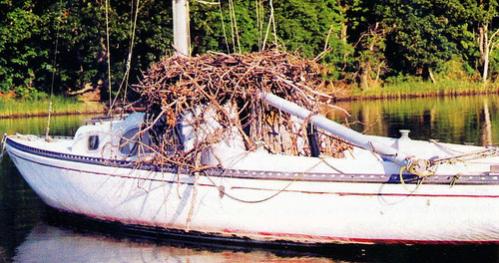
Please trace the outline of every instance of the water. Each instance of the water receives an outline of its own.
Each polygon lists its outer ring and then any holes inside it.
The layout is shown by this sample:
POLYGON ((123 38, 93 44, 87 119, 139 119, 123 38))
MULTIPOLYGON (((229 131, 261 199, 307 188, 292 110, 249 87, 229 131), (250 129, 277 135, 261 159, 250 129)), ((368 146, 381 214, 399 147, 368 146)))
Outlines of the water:
MULTIPOLYGON (((486 143, 494 143, 499 141, 499 117, 498 113, 499 103, 499 96, 469 96, 456 98, 425 98, 405 100, 380 100, 338 104, 351 113, 351 117, 347 117, 348 121, 354 129, 370 134, 394 137, 399 137, 399 129, 411 129, 410 137, 414 139, 435 139, 443 142, 482 145, 486 143)), ((333 118, 342 120, 346 118, 341 114, 335 113, 333 118)))
MULTIPOLYGON (((4 158, 1 164, 0 175, 0 261, 33 262, 280 262, 328 262, 332 261, 349 262, 377 262, 381 261, 396 262, 406 261, 415 262, 442 261, 446 262, 463 261, 497 262, 499 258, 499 247, 491 245, 485 246, 410 246, 363 246, 351 245, 334 246, 326 251, 294 251, 240 248, 217 246, 210 244, 187 244, 167 240, 161 243, 89 229, 84 226, 69 225, 46 219, 47 211, 41 202, 26 184, 8 158, 4 158)), ((444 142, 467 143, 472 144, 495 143, 499 142, 499 97, 473 97, 357 102, 339 104, 352 114, 349 118, 337 112, 328 112, 329 116, 348 122, 354 129, 377 135, 399 136, 398 129, 410 129, 412 138, 433 138, 444 142)), ((30 118, 28 119, 0 120, 0 132, 45 134, 46 118, 30 118)), ((76 129, 89 116, 54 117, 51 127, 52 134, 72 135, 76 129)))

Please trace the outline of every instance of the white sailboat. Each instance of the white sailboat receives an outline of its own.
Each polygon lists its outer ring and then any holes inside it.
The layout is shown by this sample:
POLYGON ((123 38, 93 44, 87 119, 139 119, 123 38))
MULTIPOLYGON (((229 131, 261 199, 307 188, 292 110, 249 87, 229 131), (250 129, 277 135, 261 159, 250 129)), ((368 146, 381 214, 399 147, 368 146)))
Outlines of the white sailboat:
MULTIPOLYGON (((236 242, 310 245, 336 243, 430 244, 447 243, 499 243, 499 148, 483 147, 411 140, 405 131, 400 139, 363 135, 268 92, 261 92, 260 97, 265 103, 299 119, 307 119, 316 127, 343 139, 353 145, 353 149, 345 153, 344 158, 297 156, 271 153, 262 148, 250 151, 237 148, 237 142, 225 141, 214 146, 213 151, 221 154, 216 158, 219 165, 199 173, 176 166, 137 165, 136 142, 127 140, 136 134, 144 121, 144 113, 135 113, 123 118, 97 121, 80 127, 73 138, 58 138, 48 141, 41 137, 30 135, 7 136, 5 142, 7 152, 26 181, 47 205, 60 211, 137 228, 146 232, 159 231, 173 236, 236 242)), ((186 23, 186 10, 177 12, 188 3, 182 0, 174 0, 174 6, 178 6, 175 16, 186 23)), ((179 53, 188 54, 188 41, 174 41, 179 53)), ((187 37, 187 27, 176 27, 175 32, 187 37)), ((201 162, 207 165, 213 164, 213 158, 206 156, 201 162)), ((186 124, 183 135, 187 138, 190 132, 186 124)), ((148 138, 142 138, 145 144, 153 143, 148 138)))

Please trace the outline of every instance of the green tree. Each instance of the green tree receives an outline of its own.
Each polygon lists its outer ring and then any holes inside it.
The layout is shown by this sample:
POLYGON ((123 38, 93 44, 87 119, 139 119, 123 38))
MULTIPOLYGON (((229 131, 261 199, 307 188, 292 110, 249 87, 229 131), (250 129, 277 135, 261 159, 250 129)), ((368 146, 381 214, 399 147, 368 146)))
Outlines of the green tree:
MULTIPOLYGON (((350 82, 358 82, 362 88, 367 88, 392 75, 415 75, 434 79, 431 72, 450 67, 449 60, 462 64, 477 80, 479 75, 484 82, 499 75, 498 26, 498 0, 386 0, 378 1, 356 0, 287 0, 222 0, 220 1, 190 1, 192 53, 197 54, 211 50, 222 52, 251 52, 272 46, 292 52, 296 51, 310 58, 317 58, 331 69, 330 78, 350 82)), ((106 0, 15 0, 0 0, 0 92, 17 90, 19 94, 36 90, 49 91, 52 83, 52 73, 56 72, 54 91, 61 93, 107 88, 107 54, 105 8, 106 0), (55 66, 54 61, 56 42, 58 51, 55 66)), ((157 0, 109 0, 109 28, 112 86, 115 96, 121 86, 121 96, 128 82, 136 82, 149 64, 172 52, 172 18, 171 1, 157 0), (133 23, 137 11, 138 15, 135 34, 133 53, 129 60, 133 23)))
POLYGON ((458 45, 464 60, 473 65, 476 70, 481 72, 482 81, 487 81, 490 70, 489 69, 489 64, 494 68, 496 62, 494 51, 499 43, 499 5, 497 0, 463 0, 455 0, 445 1, 441 0, 436 2, 447 10, 447 15, 453 24, 457 25, 460 29, 454 33, 453 39, 458 45))
POLYGON ((278 40, 290 51, 298 51, 308 57, 312 58, 324 52, 321 61, 329 65, 332 72, 332 77, 337 79, 343 76, 345 64, 351 63, 350 59, 353 52, 353 48, 342 35, 346 18, 345 14, 336 0, 312 1, 291 0, 287 1, 278 1, 275 5, 275 16, 278 40))
POLYGON ((34 10, 35 4, 31 1, 16 1, 2 0, 0 4, 0 35, 0 91, 6 91, 14 89, 16 87, 33 87, 33 83, 40 79, 43 74, 49 69, 49 65, 47 64, 48 50, 42 46, 37 45, 33 40, 38 40, 44 24, 45 17, 37 15, 34 10))
POLYGON ((355 68, 353 69, 356 80, 362 89, 366 89, 370 87, 379 85, 380 79, 388 72, 387 59, 385 55, 386 43, 386 37, 391 28, 384 24, 384 17, 373 12, 378 4, 377 2, 373 1, 349 0, 344 0, 342 5, 347 17, 348 37, 349 42, 353 43, 355 49, 354 60, 355 68))
MULTIPOLYGON (((0 84, 3 91, 12 90, 20 86, 31 86, 48 91, 51 84, 52 71, 57 70, 55 86, 55 92, 63 92, 88 88, 101 88, 107 85, 106 81, 107 55, 104 0, 94 1, 85 0, 73 1, 47 1, 25 0, 19 1, 1 0, 0 6, 0 84), (56 65, 53 65, 56 41, 58 51, 56 65)), ((132 81, 137 81, 141 71, 146 69, 152 61, 156 61, 171 49, 171 3, 157 0, 142 1, 138 8, 139 16, 137 23, 135 44, 130 73, 132 81)), ((129 50, 131 34, 131 19, 136 7, 136 1, 124 1, 112 0, 110 4, 109 16, 110 20, 110 48, 114 90, 120 85, 124 73, 129 50)))
POLYGON ((459 27, 451 23, 446 15, 447 11, 444 6, 430 0, 417 0, 413 1, 393 0, 386 0, 379 3, 376 8, 376 12, 379 17, 383 17, 383 22, 389 29, 389 33, 387 37, 387 55, 390 59, 390 66, 397 71, 421 75, 428 77, 434 81, 432 69, 446 61, 450 60, 454 54, 456 54, 458 49, 452 38, 453 32, 459 31, 459 27))
POLYGON ((333 75, 336 79, 341 75, 343 66, 348 60, 348 55, 353 53, 352 47, 346 40, 341 38, 342 25, 346 19, 337 2, 333 0, 315 1, 292 0, 288 1, 276 1, 272 4, 267 0, 248 0, 232 1, 221 1, 221 5, 208 5, 203 2, 191 2, 191 33, 194 53, 201 53, 211 50, 227 52, 247 52, 260 50, 265 42, 267 48, 272 45, 285 49, 292 52, 296 51, 308 57, 312 58, 322 53, 322 61, 330 65, 334 71, 333 75), (272 10, 273 6, 273 24, 271 20, 272 10))
MULTIPOLYGON (((107 64, 107 56, 105 10, 104 0, 98 1, 69 1, 62 8, 63 12, 62 23, 57 23, 55 18, 46 42, 52 42, 59 26, 60 43, 59 64, 60 85, 65 87, 64 90, 73 89, 85 90, 89 88, 102 88, 106 86, 107 64)), ((151 62, 156 61, 171 49, 171 8, 162 1, 150 0, 141 2, 137 10, 136 1, 109 1, 109 29, 112 81, 113 90, 117 90, 123 79, 131 41, 133 14, 137 11, 138 15, 130 73, 132 81, 136 81, 140 74, 140 70, 145 70, 151 62)), ((60 7, 55 5, 51 7, 56 12, 60 7)))

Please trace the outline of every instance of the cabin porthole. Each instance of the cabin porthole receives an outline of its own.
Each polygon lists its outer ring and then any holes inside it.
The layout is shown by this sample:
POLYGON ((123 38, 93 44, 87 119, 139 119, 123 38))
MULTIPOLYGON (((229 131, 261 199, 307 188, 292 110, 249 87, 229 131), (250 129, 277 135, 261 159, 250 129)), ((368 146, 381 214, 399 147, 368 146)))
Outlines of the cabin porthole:
POLYGON ((97 150, 99 147, 99 136, 97 135, 92 135, 88 137, 88 149, 91 150, 97 150))

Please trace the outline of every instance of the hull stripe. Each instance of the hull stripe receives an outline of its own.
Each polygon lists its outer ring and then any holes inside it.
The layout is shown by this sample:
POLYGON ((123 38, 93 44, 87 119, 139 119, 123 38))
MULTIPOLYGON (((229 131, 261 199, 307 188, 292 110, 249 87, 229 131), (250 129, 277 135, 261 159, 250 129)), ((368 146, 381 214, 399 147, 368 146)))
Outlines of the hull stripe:
MULTIPOLYGON (((286 172, 230 169, 212 168, 202 172, 210 176, 219 177, 266 180, 301 181, 324 182, 381 183, 401 184, 399 174, 362 174, 318 173, 286 172)), ((17 142, 7 137, 6 142, 8 146, 27 153, 47 158, 89 164, 149 171, 176 173, 181 173, 188 174, 189 170, 180 170, 176 167, 172 165, 168 166, 159 166, 148 164, 144 164, 137 166, 133 161, 121 160, 116 160, 85 156, 49 151, 25 145, 17 142)), ((461 185, 499 185, 499 175, 477 174, 473 175, 460 175, 459 180, 455 180, 455 175, 437 175, 429 177, 425 180, 425 184, 446 184, 455 183, 461 185)), ((417 177, 412 175, 404 175, 404 182, 410 184, 417 184, 417 177)))
MULTIPOLYGON (((299 192, 305 194, 326 194, 342 196, 369 196, 392 197, 416 197, 427 198, 431 197, 436 198, 490 198, 494 199, 499 198, 499 195, 487 195, 453 194, 429 194, 407 193, 379 193, 345 192, 308 191, 300 190, 288 190, 264 188, 237 186, 232 186, 231 190, 245 190, 266 191, 299 192)), ((153 178, 139 178, 127 175, 118 175, 116 174, 88 171, 72 168, 68 168, 30 160, 15 154, 10 153, 17 158, 40 165, 53 168, 84 173, 89 173, 107 176, 123 178, 127 179, 144 180, 174 184, 182 184, 193 185, 194 183, 190 182, 171 180, 165 180, 153 178)), ((216 188, 216 186, 212 184, 208 184, 198 183, 197 185, 216 188)), ((248 179, 251 180, 259 180, 257 179, 248 179)), ((358 184, 357 182, 352 184, 358 184)))

